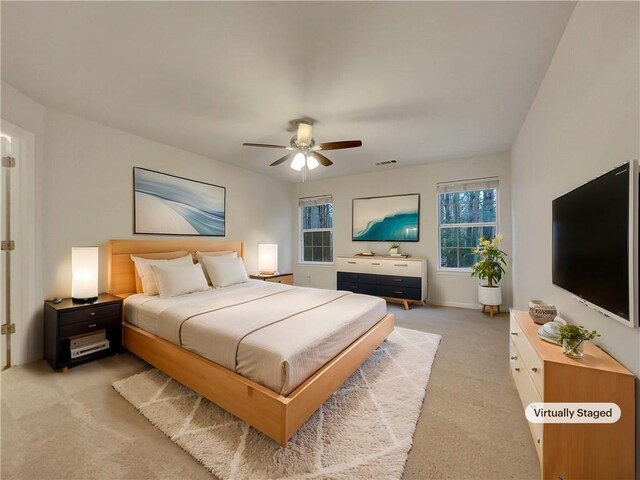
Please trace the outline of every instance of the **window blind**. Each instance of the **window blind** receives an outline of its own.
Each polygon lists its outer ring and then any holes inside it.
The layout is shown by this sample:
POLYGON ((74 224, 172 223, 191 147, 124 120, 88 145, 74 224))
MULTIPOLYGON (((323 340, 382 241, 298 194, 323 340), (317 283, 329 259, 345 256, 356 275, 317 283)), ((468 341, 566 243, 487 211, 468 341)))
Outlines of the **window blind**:
POLYGON ((464 180, 453 182, 445 182, 437 184, 437 191, 439 194, 444 193, 461 192, 481 190, 498 188, 498 178, 494 177, 488 178, 464 180))
POLYGON ((303 207, 320 205, 332 203, 332 195, 322 195, 324 196, 309 197, 299 198, 299 207, 303 207))

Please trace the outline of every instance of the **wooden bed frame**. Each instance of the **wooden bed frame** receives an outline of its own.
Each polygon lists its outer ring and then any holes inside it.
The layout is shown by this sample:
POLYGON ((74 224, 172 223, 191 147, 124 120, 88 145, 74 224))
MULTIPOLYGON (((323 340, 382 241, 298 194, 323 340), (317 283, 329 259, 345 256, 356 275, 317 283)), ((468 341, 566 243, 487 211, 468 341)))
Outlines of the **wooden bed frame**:
MULTIPOLYGON (((283 446, 317 409, 321 406, 391 333, 394 327, 394 315, 387 315, 286 397, 238 374, 131 324, 126 323, 123 312, 123 346, 136 355, 265 434, 283 446)), ((154 240, 110 240, 108 246, 108 292, 125 298, 136 292, 134 265, 129 255, 178 251, 236 251, 239 256, 243 256, 243 243, 226 241, 154 240)))

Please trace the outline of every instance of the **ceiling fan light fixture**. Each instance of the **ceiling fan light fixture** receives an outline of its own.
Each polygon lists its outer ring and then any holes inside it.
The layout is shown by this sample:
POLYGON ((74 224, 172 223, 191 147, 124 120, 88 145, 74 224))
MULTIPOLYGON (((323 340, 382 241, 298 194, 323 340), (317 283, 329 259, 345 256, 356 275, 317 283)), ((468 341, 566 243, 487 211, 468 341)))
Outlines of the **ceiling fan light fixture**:
POLYGON ((297 138, 297 142, 302 145, 309 146, 312 140, 312 127, 309 123, 300 122, 298 125, 297 138))
POLYGON ((299 152, 294 157, 290 165, 291 168, 300 172, 305 165, 305 156, 303 153, 299 152))
POLYGON ((318 167, 319 163, 316 158, 315 159, 312 155, 308 155, 306 158, 306 163, 308 170, 312 170, 318 167))

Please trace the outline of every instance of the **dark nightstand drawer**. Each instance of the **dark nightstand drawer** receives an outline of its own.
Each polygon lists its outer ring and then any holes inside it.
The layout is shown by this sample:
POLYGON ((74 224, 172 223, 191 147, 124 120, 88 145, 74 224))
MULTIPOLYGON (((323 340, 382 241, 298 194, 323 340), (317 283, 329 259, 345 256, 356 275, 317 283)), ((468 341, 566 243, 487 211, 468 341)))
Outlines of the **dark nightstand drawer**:
POLYGON ((376 287, 376 294, 380 296, 396 298, 401 298, 415 300, 423 300, 419 297, 421 296, 421 288, 408 288, 400 286, 390 286, 380 285, 376 287))
POLYGON ((420 277, 395 276, 385 275, 377 275, 377 285, 383 285, 396 287, 398 286, 404 288, 416 288, 420 289, 422 280, 420 277))
POLYGON ((121 311, 121 304, 114 304, 112 305, 105 305, 88 308, 84 308, 66 312, 60 312, 59 317, 59 322, 61 326, 81 322, 85 322, 94 320, 97 318, 103 318, 119 316, 121 311))
POLYGON ((80 335, 108 328, 117 327, 121 320, 119 316, 113 316, 109 318, 105 318, 101 316, 101 317, 94 320, 83 322, 77 322, 66 325, 60 325, 60 338, 64 338, 77 335, 80 335))

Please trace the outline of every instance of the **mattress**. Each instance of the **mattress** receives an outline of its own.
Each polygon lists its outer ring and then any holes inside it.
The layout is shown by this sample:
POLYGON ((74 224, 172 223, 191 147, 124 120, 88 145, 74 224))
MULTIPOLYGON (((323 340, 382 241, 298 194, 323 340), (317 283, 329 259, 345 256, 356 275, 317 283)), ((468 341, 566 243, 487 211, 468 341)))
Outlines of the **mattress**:
POLYGON ((286 396, 386 315, 386 303, 380 298, 346 292, 299 287, 255 280, 229 287, 164 299, 138 294, 130 296, 125 302, 125 317, 126 321, 240 374, 276 392, 286 396))

